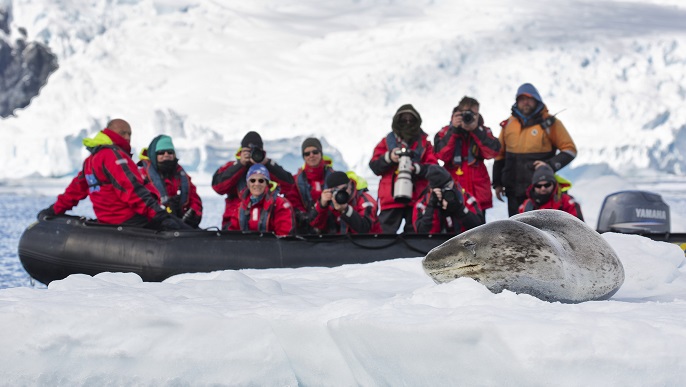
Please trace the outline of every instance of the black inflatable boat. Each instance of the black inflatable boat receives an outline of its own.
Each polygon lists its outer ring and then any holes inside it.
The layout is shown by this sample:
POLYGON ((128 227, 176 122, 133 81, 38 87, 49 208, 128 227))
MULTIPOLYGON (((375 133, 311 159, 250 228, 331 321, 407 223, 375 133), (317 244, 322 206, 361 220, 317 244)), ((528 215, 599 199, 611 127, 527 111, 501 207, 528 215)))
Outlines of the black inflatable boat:
POLYGON ((104 225, 81 218, 69 216, 58 216, 33 223, 23 233, 19 243, 19 257, 26 271, 35 279, 45 284, 78 273, 93 275, 103 272, 132 272, 137 274, 145 281, 161 281, 175 274, 233 269, 293 268, 311 266, 333 267, 346 264, 367 263, 392 259, 424 256, 429 251, 454 235, 356 235, 304 236, 279 238, 271 234, 201 230, 159 232, 145 229, 104 225))

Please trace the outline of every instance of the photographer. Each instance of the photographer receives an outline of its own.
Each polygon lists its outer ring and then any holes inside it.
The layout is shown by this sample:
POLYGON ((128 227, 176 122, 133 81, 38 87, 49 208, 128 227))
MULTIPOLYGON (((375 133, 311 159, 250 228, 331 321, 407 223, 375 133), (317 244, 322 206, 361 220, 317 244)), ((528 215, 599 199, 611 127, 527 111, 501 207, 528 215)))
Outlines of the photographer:
POLYGON ((444 162, 444 167, 450 174, 455 182, 472 195, 477 201, 485 217, 485 210, 493 207, 491 184, 490 178, 484 161, 496 157, 500 149, 500 142, 494 136, 489 128, 484 125, 483 117, 479 113, 479 103, 476 99, 465 96, 453 110, 450 125, 443 127, 436 135, 434 141, 435 146, 434 150, 438 159, 444 162))
POLYGON ((457 234, 485 223, 481 212, 475 199, 461 188, 450 176, 447 170, 440 166, 430 166, 426 176, 430 184, 425 193, 423 199, 416 204, 413 216, 413 223, 417 233, 453 233, 457 234))
POLYGON ((231 218, 238 209, 240 204, 239 193, 248 187, 245 178, 249 168, 253 165, 260 164, 264 165, 271 175, 273 181, 277 183, 280 189, 286 192, 292 189, 294 180, 292 175, 271 159, 267 157, 267 154, 263 147, 263 142, 260 135, 254 131, 250 131, 244 137, 241 142, 241 147, 236 153, 237 160, 233 160, 228 162, 222 166, 214 173, 212 181, 212 187, 219 195, 226 195, 226 205, 222 223, 222 230, 227 228, 231 218))
POLYGON ((414 206, 421 197, 422 193, 428 184, 424 176, 428 165, 437 164, 432 145, 427 135, 421 128, 422 118, 414 107, 408 104, 400 107, 395 114, 392 121, 392 131, 376 145, 369 165, 374 174, 381 177, 378 190, 378 198, 380 209, 379 220, 384 233, 395 235, 404 219, 405 223, 403 231, 407 233, 413 233, 412 214, 414 206))
POLYGON ((357 189, 357 182, 350 179, 346 173, 338 171, 328 175, 326 179, 326 186, 322 193, 313 210, 315 214, 312 224, 318 233, 327 234, 366 233, 381 233, 381 228, 376 217, 377 207, 376 201, 366 192, 357 189))

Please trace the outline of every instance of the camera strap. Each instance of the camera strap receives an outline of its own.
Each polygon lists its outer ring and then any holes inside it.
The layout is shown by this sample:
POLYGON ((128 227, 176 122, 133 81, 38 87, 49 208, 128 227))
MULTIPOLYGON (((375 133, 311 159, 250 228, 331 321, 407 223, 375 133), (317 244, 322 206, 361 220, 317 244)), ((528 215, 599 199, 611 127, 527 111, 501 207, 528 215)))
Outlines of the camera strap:
MULTIPOLYGON (((413 163, 420 163, 425 149, 423 145, 423 138, 421 135, 416 143, 417 145, 415 149, 411 149, 409 145, 405 146, 409 149, 413 150, 412 159, 413 163)), ((401 148, 400 144, 401 145, 406 145, 402 142, 399 142, 398 139, 392 131, 386 136, 386 144, 389 151, 396 148, 401 148)))
POLYGON ((475 141, 471 137, 468 133, 466 139, 463 133, 459 132, 457 128, 453 128, 454 131, 456 131, 455 147, 453 157, 453 164, 456 166, 460 166, 463 160, 462 153, 463 145, 463 141, 467 141, 468 145, 466 158, 469 165, 473 164, 476 160, 476 152, 478 151, 478 147, 475 141))

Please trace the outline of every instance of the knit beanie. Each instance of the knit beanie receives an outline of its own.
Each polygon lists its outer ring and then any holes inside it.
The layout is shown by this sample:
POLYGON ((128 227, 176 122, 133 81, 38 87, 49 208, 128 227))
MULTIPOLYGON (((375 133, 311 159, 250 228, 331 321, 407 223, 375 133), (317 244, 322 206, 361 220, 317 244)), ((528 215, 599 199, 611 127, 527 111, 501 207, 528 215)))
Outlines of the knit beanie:
POLYGON ((246 181, 248 181, 251 176, 255 174, 260 174, 266 177, 267 180, 270 180, 270 176, 269 172, 265 166, 261 164, 253 164, 249 169, 246 175, 246 181))
POLYGON ((536 184, 542 181, 553 183, 556 183, 556 180, 554 172, 548 165, 544 165, 537 168, 534 172, 532 180, 532 184, 536 184))
POLYGON ((302 152, 303 152, 309 147, 314 147, 322 153, 322 146, 320 141, 316 138, 309 137, 311 138, 306 138, 303 142, 301 148, 302 152))
POLYGON ((156 144, 155 145, 155 152, 166 150, 170 150, 174 151, 174 146, 171 137, 166 135, 161 135, 156 138, 158 139, 156 144))
POLYGON ((341 171, 337 171, 328 175, 325 182, 327 188, 331 188, 339 186, 343 184, 347 184, 350 180, 346 173, 341 171))
POLYGON ((244 137, 241 142, 241 147, 243 148, 247 148, 251 147, 251 145, 256 147, 263 148, 263 142, 260 135, 256 132, 253 131, 249 131, 244 137))
POLYGON ((430 188, 442 188, 452 180, 450 173, 446 169, 439 165, 432 165, 427 166, 426 178, 429 182, 430 188))

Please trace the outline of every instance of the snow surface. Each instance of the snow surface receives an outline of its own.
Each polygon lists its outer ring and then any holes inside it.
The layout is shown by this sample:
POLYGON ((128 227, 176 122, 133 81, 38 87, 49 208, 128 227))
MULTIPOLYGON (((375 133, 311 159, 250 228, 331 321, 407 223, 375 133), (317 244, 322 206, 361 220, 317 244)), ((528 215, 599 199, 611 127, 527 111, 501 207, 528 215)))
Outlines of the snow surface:
POLYGON ((608 233, 603 235, 619 255, 627 273, 625 283, 611 300, 571 305, 541 301, 530 296, 511 293, 491 294, 485 287, 468 278, 437 286, 422 270, 421 257, 331 268, 248 270, 179 275, 160 283, 145 283, 135 274, 105 273, 92 277, 77 274, 51 284, 47 289, 15 288, 0 290, 0 379, 3 385, 151 385, 370 386, 501 385, 542 386, 677 386, 686 384, 686 328, 686 269, 683 252, 678 246, 637 236, 608 233))

